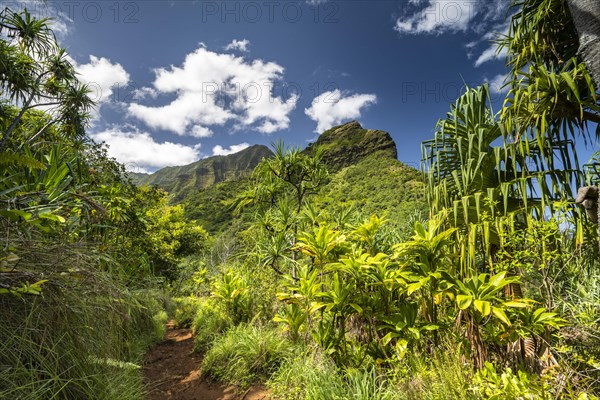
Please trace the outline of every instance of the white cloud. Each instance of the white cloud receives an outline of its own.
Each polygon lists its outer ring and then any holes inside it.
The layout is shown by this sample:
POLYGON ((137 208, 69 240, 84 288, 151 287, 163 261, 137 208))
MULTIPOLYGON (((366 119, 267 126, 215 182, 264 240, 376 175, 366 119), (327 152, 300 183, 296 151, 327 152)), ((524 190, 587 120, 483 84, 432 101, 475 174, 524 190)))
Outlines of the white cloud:
POLYGON ((250 41, 246 39, 242 39, 244 40, 234 40, 226 46, 225 46, 224 50, 229 51, 235 50, 243 52, 248 52, 248 46, 250 43, 250 41))
POLYGON ((489 79, 483 79, 487 82, 491 92, 497 94, 502 94, 508 92, 509 88, 508 86, 504 86, 506 75, 504 74, 499 74, 489 79))
POLYGON ((502 60, 506 58, 507 50, 505 46, 499 53, 497 44, 492 42, 497 36, 503 37, 508 35, 510 26, 510 17, 507 20, 490 27, 487 33, 483 35, 481 39, 474 43, 477 45, 485 42, 488 46, 477 58, 474 65, 478 67, 487 62, 494 60, 502 60))
POLYGON ((479 11, 480 4, 477 2, 469 1, 429 0, 424 1, 411 1, 410 3, 413 7, 426 2, 426 7, 414 13, 408 13, 396 20, 395 30, 404 34, 429 34, 433 33, 438 34, 449 32, 466 31, 471 20, 476 16, 479 11))
POLYGON ((505 58, 507 54, 506 48, 503 48, 501 52, 498 52, 497 45, 493 44, 482 52, 476 60, 474 64, 477 68, 478 67, 487 62, 493 60, 500 60, 505 58))
POLYGON ((158 143, 146 132, 140 131, 132 127, 115 127, 90 135, 97 142, 105 142, 108 146, 108 154, 113 157, 126 166, 128 170, 134 170, 137 172, 148 172, 168 166, 186 165, 198 160, 200 157, 200 143, 194 146, 190 146, 169 142, 158 143))
POLYGON ((142 88, 137 88, 132 91, 132 98, 135 100, 142 100, 148 98, 155 98, 158 96, 158 92, 154 89, 149 87, 140 87, 142 88))
POLYGON ((438 34, 462 32, 474 33, 480 36, 475 40, 471 40, 464 45, 469 59, 476 57, 475 64, 476 68, 489 61, 505 59, 506 53, 505 49, 498 53, 496 44, 490 42, 500 35, 507 35, 511 17, 507 14, 511 3, 506 0, 409 0, 403 11, 402 16, 396 19, 395 30, 402 34, 438 34), (485 46, 484 50, 479 49, 484 42, 485 46))
POLYGON ((506 0, 411 0, 404 6, 400 17, 396 18, 395 30, 402 34, 437 34, 463 32, 471 31, 480 34, 490 31, 490 27, 505 21, 510 2, 506 0))
POLYGON ((259 60, 248 61, 241 57, 213 52, 201 47, 187 55, 181 66, 172 66, 155 70, 155 79, 152 87, 160 94, 175 94, 176 98, 168 104, 157 106, 151 106, 135 103, 129 104, 128 111, 130 115, 142 121, 152 128, 169 130, 180 135, 193 135, 194 130, 198 131, 198 127, 221 126, 228 122, 233 122, 237 128, 247 128, 267 133, 288 128, 290 122, 288 114, 296 107, 298 96, 292 96, 286 100, 273 94, 273 86, 282 79, 284 68, 276 63, 259 60))
POLYGON ((251 146, 247 143, 241 143, 239 144, 232 145, 228 148, 224 148, 220 145, 218 145, 214 146, 212 150, 213 156, 221 156, 233 154, 243 150, 251 146))
POLYGON ((83 83, 87 83, 92 91, 91 98, 97 102, 99 106, 110 101, 113 94, 113 88, 116 86, 124 87, 129 83, 130 76, 124 68, 118 63, 113 63, 107 58, 90 55, 90 62, 86 64, 79 64, 73 62, 78 75, 79 80, 83 83))
POLYGON ((197 125, 192 128, 191 132, 191 136, 198 138, 205 138, 212 137, 214 133, 213 132, 213 131, 208 128, 201 126, 197 125))
POLYGON ((317 122, 316 132, 320 133, 345 120, 359 118, 361 115, 361 109, 377 102, 377 97, 373 94, 356 94, 343 97, 342 91, 336 90, 326 92, 313 99, 311 107, 304 110, 306 115, 310 117, 313 121, 317 122))

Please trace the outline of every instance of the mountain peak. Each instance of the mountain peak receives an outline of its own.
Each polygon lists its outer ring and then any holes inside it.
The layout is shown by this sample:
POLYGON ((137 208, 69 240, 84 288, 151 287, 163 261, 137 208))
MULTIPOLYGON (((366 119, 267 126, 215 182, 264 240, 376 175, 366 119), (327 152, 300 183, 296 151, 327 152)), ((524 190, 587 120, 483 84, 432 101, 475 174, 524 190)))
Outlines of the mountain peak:
POLYGON ((381 130, 368 130, 363 128, 358 121, 352 121, 335 127, 334 127, 322 133, 316 141, 308 146, 305 151, 310 154, 314 152, 317 147, 321 147, 324 151, 323 161, 333 170, 338 170, 344 167, 358 163, 361 160, 377 152, 382 156, 397 159, 397 152, 396 145, 389 133, 381 130))

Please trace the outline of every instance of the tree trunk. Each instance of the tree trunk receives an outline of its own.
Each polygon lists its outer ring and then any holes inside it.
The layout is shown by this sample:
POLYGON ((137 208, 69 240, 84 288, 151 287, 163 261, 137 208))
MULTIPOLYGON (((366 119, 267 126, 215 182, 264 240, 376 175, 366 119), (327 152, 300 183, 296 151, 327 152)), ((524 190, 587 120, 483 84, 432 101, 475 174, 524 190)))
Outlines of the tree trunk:
POLYGON ((566 0, 566 1, 571 12, 576 29, 579 35, 579 53, 596 84, 596 88, 600 88, 600 0, 566 0))

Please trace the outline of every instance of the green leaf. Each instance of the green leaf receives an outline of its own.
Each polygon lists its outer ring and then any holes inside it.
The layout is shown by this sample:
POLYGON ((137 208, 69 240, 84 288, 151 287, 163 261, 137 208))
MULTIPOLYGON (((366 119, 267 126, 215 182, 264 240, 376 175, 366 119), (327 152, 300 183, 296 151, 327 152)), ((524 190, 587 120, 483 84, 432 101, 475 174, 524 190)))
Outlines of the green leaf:
POLYGON ((429 324, 424 326, 420 329, 424 330, 429 331, 434 331, 440 329, 440 327, 439 325, 429 324))
POLYGON ((505 307, 520 308, 524 308, 528 307, 528 304, 524 302, 513 300, 514 301, 510 301, 503 304, 505 307))
POLYGON ((32 215, 31 213, 20 210, 12 209, 14 210, 0 210, 0 215, 1 215, 10 219, 14 221, 18 221, 20 217, 21 218, 26 221, 30 219, 32 215))
POLYGON ((66 219, 61 216, 56 214, 48 213, 43 213, 39 215, 39 218, 57 222, 61 223, 65 223, 66 219))
POLYGON ((464 310, 468 308, 471 305, 473 298, 471 295, 464 295, 460 294, 456 296, 456 299, 459 309, 464 310))
POLYGON ((492 307, 492 312, 496 318, 497 318, 504 323, 509 326, 511 326, 511 323, 504 311, 504 310, 501 309, 496 307, 492 307))
POLYGON ((386 334, 382 339, 383 344, 385 345, 389 344, 389 343, 391 340, 400 336, 398 333, 392 332, 390 332, 386 334))
POLYGON ((477 299, 474 302, 475 308, 481 313, 483 317, 486 317, 490 314, 491 310, 491 306, 490 302, 477 299))
POLYGON ((419 280, 419 282, 411 283, 413 284, 408 285, 407 290, 407 294, 410 295, 414 292, 422 288, 422 284, 419 280))
POLYGON ((360 314, 364 313, 363 312, 363 309, 358 305, 354 303, 350 303, 350 306, 354 309, 360 314))

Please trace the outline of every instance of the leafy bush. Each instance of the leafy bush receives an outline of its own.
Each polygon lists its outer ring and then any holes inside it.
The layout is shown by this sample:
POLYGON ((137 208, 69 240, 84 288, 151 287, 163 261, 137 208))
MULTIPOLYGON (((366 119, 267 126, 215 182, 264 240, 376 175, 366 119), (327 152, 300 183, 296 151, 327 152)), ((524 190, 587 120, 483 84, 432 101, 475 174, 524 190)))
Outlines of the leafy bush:
POLYGON ((228 315, 233 319, 234 323, 247 322, 252 315, 250 294, 246 278, 237 270, 229 268, 223 274, 220 278, 214 280, 213 285, 213 295, 224 307, 228 315))
POLYGON ((222 308, 217 306, 212 299, 207 299, 198 304, 195 318, 192 325, 192 329, 195 335, 195 351, 207 351, 210 347, 215 339, 217 337, 230 327, 233 323, 232 319, 228 316, 222 308))
POLYGON ((286 339, 278 335, 275 329, 267 327, 258 327, 246 324, 242 324, 229 330, 215 341, 212 347, 206 354, 202 367, 204 373, 218 380, 239 386, 241 388, 247 387, 253 383, 266 381, 271 375, 287 358, 291 357, 295 350, 294 345, 286 339))
POLYGON ((199 298, 192 296, 186 297, 178 297, 173 299, 175 303, 175 309, 173 318, 175 327, 179 328, 184 327, 188 328, 192 326, 192 322, 193 322, 199 305, 202 300, 199 298))
POLYGON ((488 362, 485 366, 474 375, 470 389, 477 399, 493 399, 497 400, 524 399, 549 400, 554 398, 549 389, 536 375, 530 375, 523 371, 518 371, 516 375, 507 367, 499 376, 494 366, 488 362))

